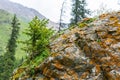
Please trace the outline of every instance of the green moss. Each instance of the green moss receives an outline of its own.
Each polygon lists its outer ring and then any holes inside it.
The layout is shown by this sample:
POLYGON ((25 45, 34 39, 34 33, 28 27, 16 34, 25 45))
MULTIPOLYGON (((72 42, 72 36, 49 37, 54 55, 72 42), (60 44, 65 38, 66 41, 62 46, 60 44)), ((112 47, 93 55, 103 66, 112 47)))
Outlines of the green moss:
POLYGON ((97 39, 97 42, 101 42, 101 40, 99 39, 97 39))
POLYGON ((77 24, 80 28, 82 28, 86 26, 90 27, 92 27, 88 25, 97 19, 95 18, 86 18, 86 19, 77 24))

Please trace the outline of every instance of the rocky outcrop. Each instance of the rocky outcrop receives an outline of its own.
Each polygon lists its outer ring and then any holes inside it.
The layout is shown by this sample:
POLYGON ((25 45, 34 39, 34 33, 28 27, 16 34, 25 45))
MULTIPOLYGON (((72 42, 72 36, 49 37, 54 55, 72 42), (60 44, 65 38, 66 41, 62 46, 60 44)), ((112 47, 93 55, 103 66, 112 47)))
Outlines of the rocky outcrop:
MULTIPOLYGON (((35 71, 33 76, 31 77, 30 75, 26 76, 27 74, 21 77, 21 78, 21 80, 64 80, 119 80, 120 78, 120 12, 114 12, 112 13, 104 14, 100 16, 99 17, 98 19, 82 28, 76 27, 70 30, 66 30, 60 37, 56 39, 50 44, 51 52, 51 56, 46 59, 43 63, 38 66, 34 68, 35 71)), ((13 80, 15 80, 17 79, 15 76, 19 70, 19 68, 15 73, 13 77, 13 80)), ((18 77, 19 80, 20 78, 20 77, 18 77)))

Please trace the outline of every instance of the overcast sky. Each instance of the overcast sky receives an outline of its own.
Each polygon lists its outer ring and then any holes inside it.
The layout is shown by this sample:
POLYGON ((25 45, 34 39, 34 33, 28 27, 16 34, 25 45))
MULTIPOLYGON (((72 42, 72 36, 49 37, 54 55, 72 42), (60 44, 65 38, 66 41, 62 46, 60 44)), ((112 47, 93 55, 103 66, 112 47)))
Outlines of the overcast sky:
MULTIPOLYGON (((59 20, 59 18, 61 6, 64 0, 9 0, 15 2, 16 2, 28 7, 36 9, 38 11, 45 16, 51 20, 55 22, 58 22, 59 20)), ((120 6, 118 4, 118 0, 87 0, 88 5, 88 9, 89 8, 93 11, 99 8, 100 8, 101 4, 104 3, 102 4, 106 5, 106 9, 119 10, 120 8, 120 6)), ((71 13, 70 12, 70 1, 72 0, 67 0, 67 1, 66 5, 69 6, 66 11, 67 13, 71 13)), ((67 19, 66 17, 66 21, 68 21, 69 18, 67 19)), ((69 14, 66 16, 69 17, 69 16, 69 14)))

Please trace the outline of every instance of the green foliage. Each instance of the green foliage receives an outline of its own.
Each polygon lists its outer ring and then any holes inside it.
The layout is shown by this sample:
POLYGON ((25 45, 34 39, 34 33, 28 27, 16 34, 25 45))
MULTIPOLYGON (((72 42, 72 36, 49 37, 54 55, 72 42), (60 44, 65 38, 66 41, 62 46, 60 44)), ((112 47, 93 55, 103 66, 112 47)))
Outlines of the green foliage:
POLYGON ((25 41, 22 41, 22 43, 26 44, 26 47, 22 49, 24 49, 28 54, 29 52, 30 57, 32 58, 39 54, 43 54, 41 53, 48 49, 49 41, 50 37, 52 36, 53 32, 52 30, 47 28, 47 26, 48 20, 42 19, 44 20, 40 20, 36 17, 34 18, 33 19, 29 24, 28 30, 27 28, 25 32, 24 32, 28 37, 29 39, 25 41))
POLYGON ((101 42, 101 40, 99 39, 95 40, 98 42, 101 42))
POLYGON ((34 67, 38 66, 45 58, 49 56, 50 51, 49 46, 49 42, 51 37, 53 33, 53 30, 47 28, 47 26, 48 20, 42 19, 44 20, 39 20, 36 16, 29 24, 28 30, 27 28, 24 32, 24 34, 26 34, 28 38, 26 41, 22 41, 20 42, 26 45, 25 49, 24 47, 23 50, 25 50, 28 54, 29 52, 29 55, 26 61, 24 61, 22 65, 19 67, 23 68, 27 67, 28 71, 26 72, 30 72, 27 74, 30 74, 32 76, 34 73, 34 67))
POLYGON ((31 75, 31 76, 35 73, 34 66, 30 66, 29 71, 31 72, 27 73, 31 75))
POLYGON ((10 77, 13 71, 14 67, 14 61, 8 57, 11 55, 8 55, 4 56, 4 60, 3 58, 4 63, 2 63, 4 67, 3 66, 3 70, 1 74, 0 79, 4 80, 8 80, 10 77))
POLYGON ((17 25, 19 25, 18 20, 15 14, 14 16, 11 24, 12 30, 12 32, 10 38, 8 42, 8 44, 6 48, 7 48, 6 52, 3 57, 2 60, 4 62, 1 62, 0 61, 1 65, 5 66, 0 68, 0 69, 4 69, 1 71, 0 79, 4 80, 8 80, 10 77, 12 73, 14 68, 16 67, 14 67, 15 57, 15 50, 17 46, 16 43, 16 41, 18 37, 19 30, 19 26, 17 25))
POLYGON ((2 56, 5 51, 6 46, 10 37, 11 31, 10 23, 12 18, 12 15, 5 11, 0 9, 0 46, 1 44, 0 48, 1 52, 0 50, 0 56, 2 53, 2 56))
POLYGON ((3 72, 3 67, 4 69, 3 63, 2 63, 4 60, 3 56, 1 54, 0 59, 0 77, 2 72, 3 72))
POLYGON ((82 22, 84 23, 80 23, 77 25, 81 28, 85 27, 86 25, 87 27, 87 23, 82 22))
POLYGON ((73 18, 71 20, 71 25, 73 25, 74 23, 74 25, 78 23, 78 21, 80 21, 84 18, 85 18, 87 14, 90 14, 90 11, 89 10, 85 8, 86 4, 86 1, 84 0, 72 0, 73 2, 72 10, 72 14, 73 18))
POLYGON ((18 38, 19 33, 19 29, 20 29, 18 25, 20 25, 20 23, 19 23, 17 18, 15 14, 14 16, 11 24, 12 25, 11 28, 12 26, 12 31, 11 36, 8 43, 7 48, 7 52, 9 52, 13 54, 14 55, 15 55, 15 51, 16 47, 17 47, 16 42, 18 38))
POLYGON ((0 24, 9 24, 11 20, 12 16, 12 15, 7 12, 7 11, 0 9, 0 24))
MULTIPOLYGON (((11 25, 11 21, 13 18, 13 14, 10 13, 6 11, 0 9, 0 55, 4 55, 4 54, 6 51, 6 47, 10 38, 12 29, 11 25)), ((21 17, 17 16, 18 20, 19 18, 20 26, 19 24, 20 28, 20 35, 19 33, 20 37, 19 35, 18 39, 23 40, 27 39, 25 38, 27 37, 23 34, 22 33, 23 30, 28 27, 28 22, 26 21, 21 17)), ((24 51, 19 48, 23 47, 23 45, 19 44, 17 44, 16 52, 15 53, 15 57, 19 60, 23 57, 27 56, 26 55, 24 51)))
POLYGON ((84 20, 77 24, 80 28, 87 26, 90 27, 89 23, 91 23, 97 19, 95 18, 85 18, 84 20))

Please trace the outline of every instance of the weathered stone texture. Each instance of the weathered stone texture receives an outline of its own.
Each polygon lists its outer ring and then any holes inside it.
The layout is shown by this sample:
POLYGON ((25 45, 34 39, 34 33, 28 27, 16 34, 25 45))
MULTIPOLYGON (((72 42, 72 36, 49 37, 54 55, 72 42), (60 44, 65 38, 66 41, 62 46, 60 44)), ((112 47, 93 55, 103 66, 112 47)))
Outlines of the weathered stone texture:
MULTIPOLYGON (((99 15, 99 19, 91 23, 94 26, 90 27, 87 26, 83 28, 74 27, 71 31, 65 33, 55 40, 50 44, 51 52, 51 56, 47 59, 41 64, 37 67, 39 71, 38 73, 42 74, 44 76, 43 79, 44 80, 120 80, 120 17, 120 12, 114 12, 112 13, 104 14, 100 16, 99 15)), ((38 80, 40 79, 35 79, 38 80)))

